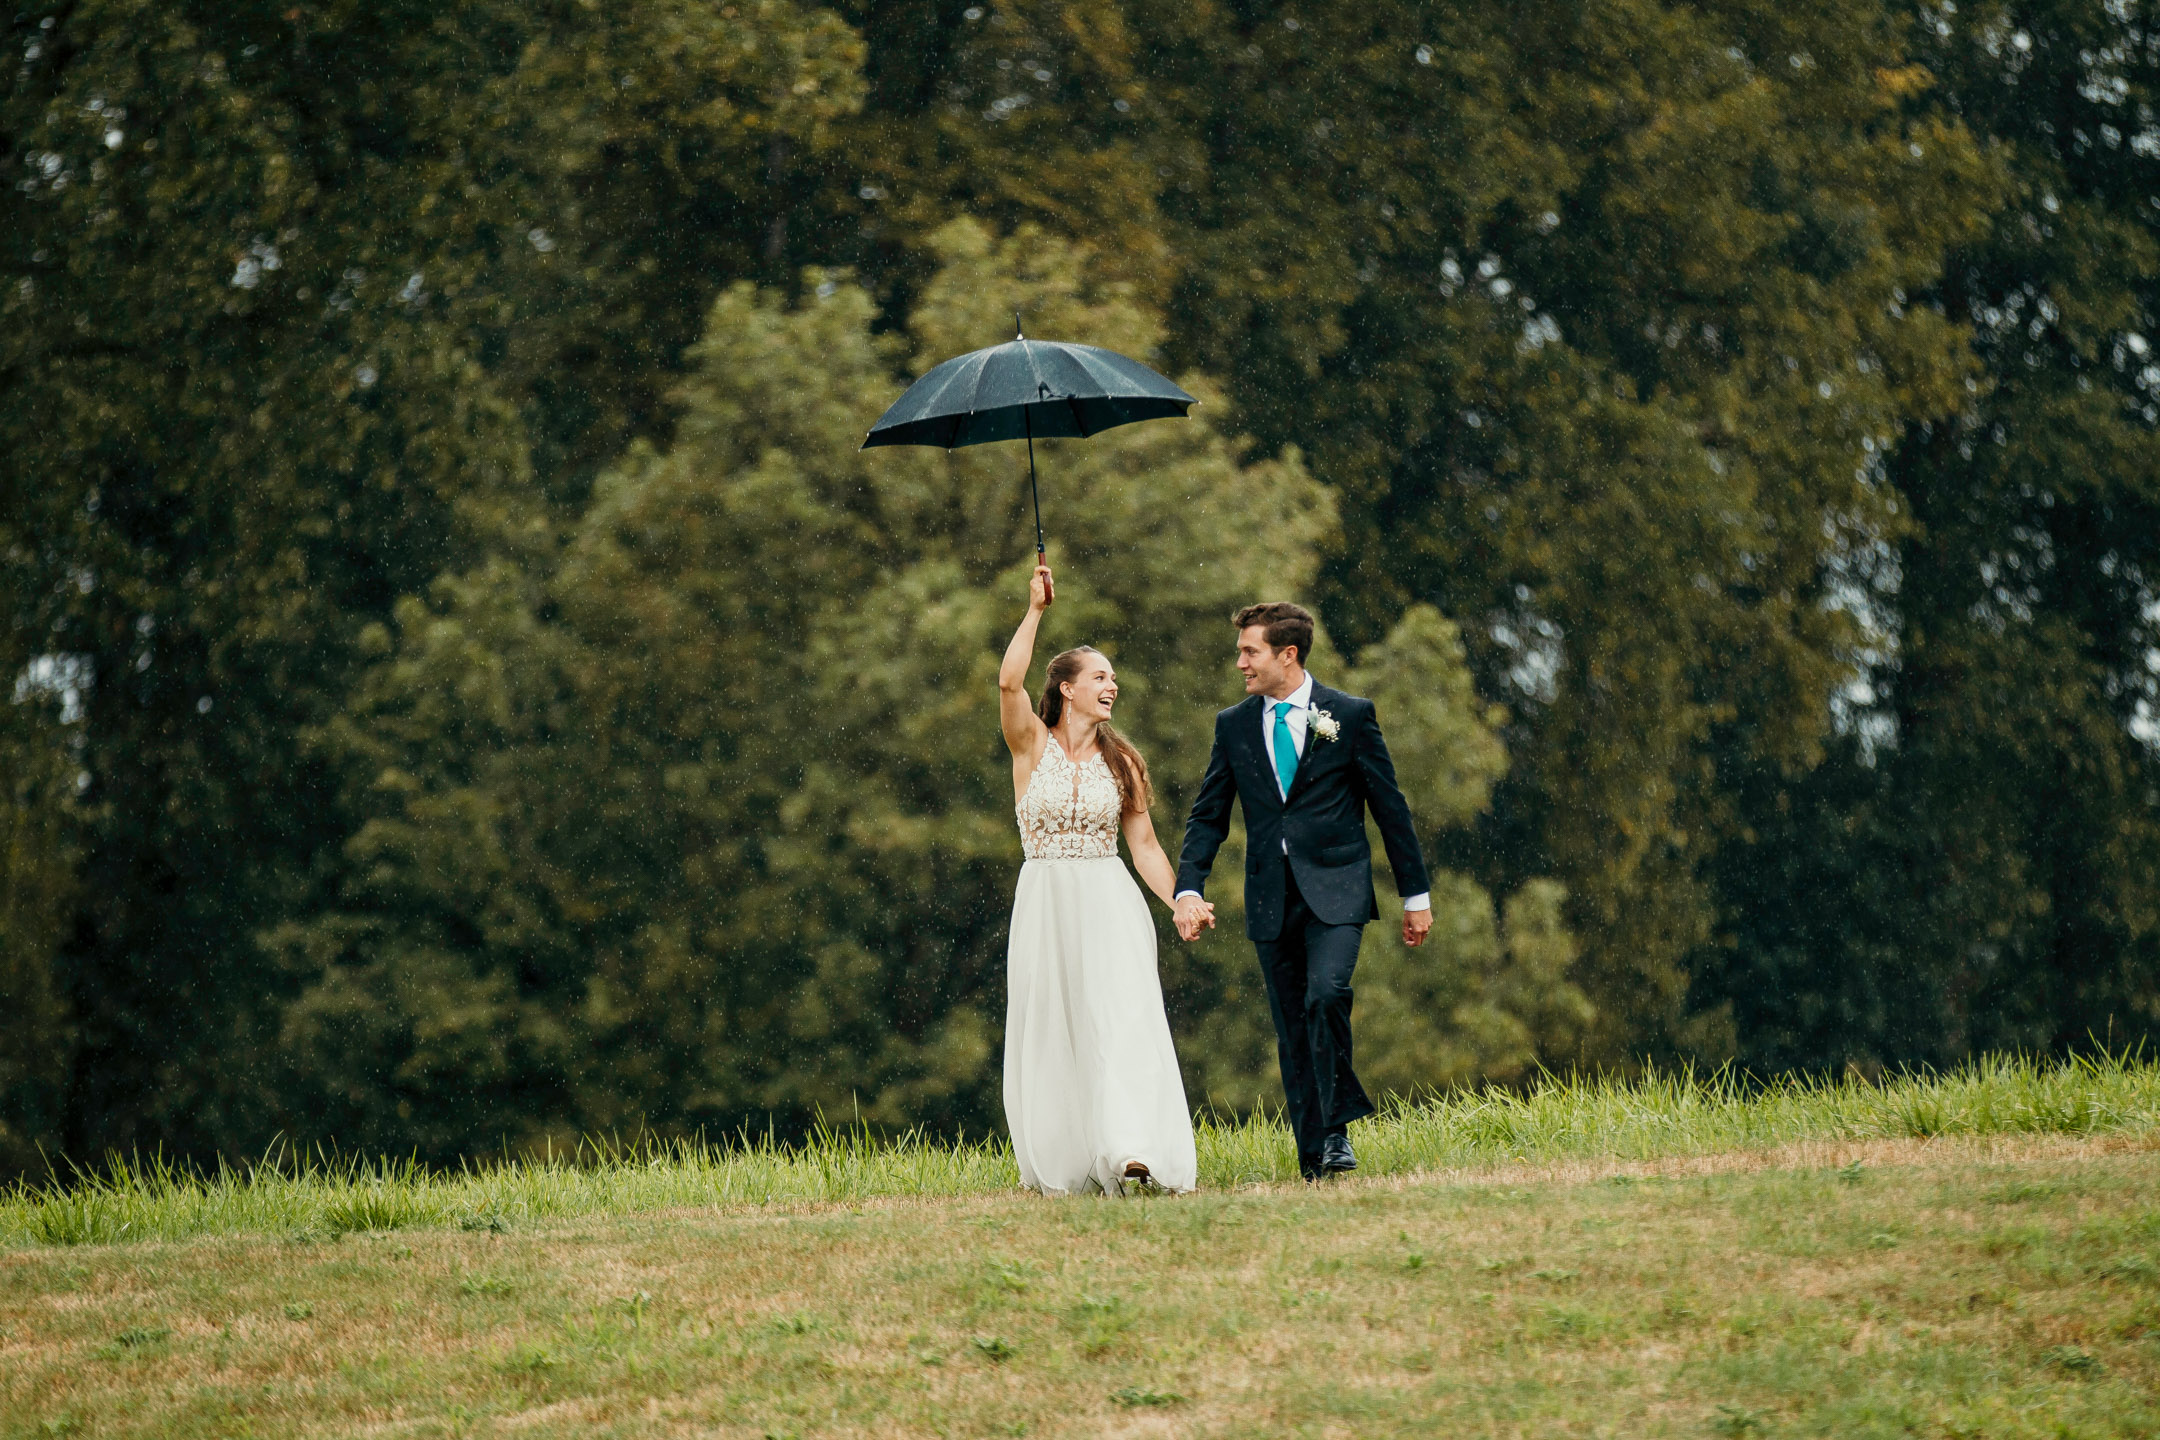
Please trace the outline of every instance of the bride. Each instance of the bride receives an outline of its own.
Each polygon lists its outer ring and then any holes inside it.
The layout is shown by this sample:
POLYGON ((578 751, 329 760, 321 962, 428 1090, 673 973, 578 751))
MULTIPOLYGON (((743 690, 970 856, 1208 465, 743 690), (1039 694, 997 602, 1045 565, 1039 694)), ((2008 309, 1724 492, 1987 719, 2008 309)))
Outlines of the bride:
POLYGON ((1136 870, 1167 908, 1173 905, 1174 872, 1153 831, 1147 768, 1138 751, 1108 724, 1119 689, 1108 658, 1086 646, 1053 657, 1038 705, 1030 709, 1026 683, 1041 615, 1055 598, 1051 572, 1039 564, 1031 582, 1029 610, 1008 646, 999 674, 1002 729, 1012 756, 1017 810, 1025 853, 1011 919, 1003 1098, 1023 1185, 1050 1194, 1120 1190, 1126 1183, 1188 1192, 1197 1186, 1197 1162, 1191 1122, 1156 971, 1156 931, 1144 899, 1117 854, 1117 835, 1122 828, 1136 870))

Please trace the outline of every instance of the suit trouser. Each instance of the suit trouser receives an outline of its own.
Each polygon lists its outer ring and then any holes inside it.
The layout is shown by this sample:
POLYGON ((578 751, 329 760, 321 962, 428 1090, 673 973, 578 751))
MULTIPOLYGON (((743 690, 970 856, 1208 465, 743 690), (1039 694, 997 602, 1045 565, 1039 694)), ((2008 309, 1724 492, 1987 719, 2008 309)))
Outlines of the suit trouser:
POLYGON ((1277 940, 1255 941, 1278 1040, 1278 1056, 1290 1120, 1301 1160, 1309 1170, 1316 1164, 1326 1135, 1353 1120, 1372 1114, 1375 1109, 1352 1069, 1351 980, 1362 937, 1363 924, 1329 924, 1312 915, 1286 859, 1281 860, 1285 892, 1283 923, 1277 940))

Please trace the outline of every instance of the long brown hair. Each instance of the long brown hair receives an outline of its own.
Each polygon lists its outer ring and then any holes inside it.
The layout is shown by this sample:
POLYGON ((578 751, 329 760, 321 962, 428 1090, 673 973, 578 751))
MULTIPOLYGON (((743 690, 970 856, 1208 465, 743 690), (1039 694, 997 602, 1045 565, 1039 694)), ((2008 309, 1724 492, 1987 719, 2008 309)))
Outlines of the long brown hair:
MULTIPOLYGON (((1100 748, 1120 792, 1124 810, 1128 813, 1146 812, 1152 801, 1147 765, 1139 751, 1106 721, 1097 726, 1100 748)), ((1044 724, 1054 730, 1061 720, 1065 702, 1061 686, 1076 679, 1087 656, 1107 659, 1092 646, 1079 646, 1052 657, 1037 712, 1044 724)), ((1058 743, 1053 735, 1049 743, 1058 743)))

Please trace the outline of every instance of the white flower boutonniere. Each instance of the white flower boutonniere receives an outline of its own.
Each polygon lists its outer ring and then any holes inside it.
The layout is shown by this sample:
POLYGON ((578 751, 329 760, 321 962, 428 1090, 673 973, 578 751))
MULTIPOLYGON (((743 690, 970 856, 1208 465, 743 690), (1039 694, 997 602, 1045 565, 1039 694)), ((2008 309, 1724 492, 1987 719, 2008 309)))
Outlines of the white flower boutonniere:
POLYGON ((1309 724, 1312 733, 1322 740, 1330 742, 1335 741, 1340 735, 1340 725, 1330 713, 1322 709, 1315 708, 1310 711, 1309 724))

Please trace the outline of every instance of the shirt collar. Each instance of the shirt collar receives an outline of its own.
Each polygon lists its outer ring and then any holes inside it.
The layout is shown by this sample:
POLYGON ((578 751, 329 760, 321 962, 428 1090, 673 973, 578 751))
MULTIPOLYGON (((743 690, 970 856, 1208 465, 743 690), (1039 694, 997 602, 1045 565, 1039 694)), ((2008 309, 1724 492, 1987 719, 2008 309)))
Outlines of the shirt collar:
MULTIPOLYGON (((1311 708, 1311 697, 1315 682, 1309 670, 1299 687, 1288 696, 1283 698, 1297 710, 1307 710, 1311 708)), ((1280 701, 1271 697, 1266 701, 1271 711, 1280 701)))

